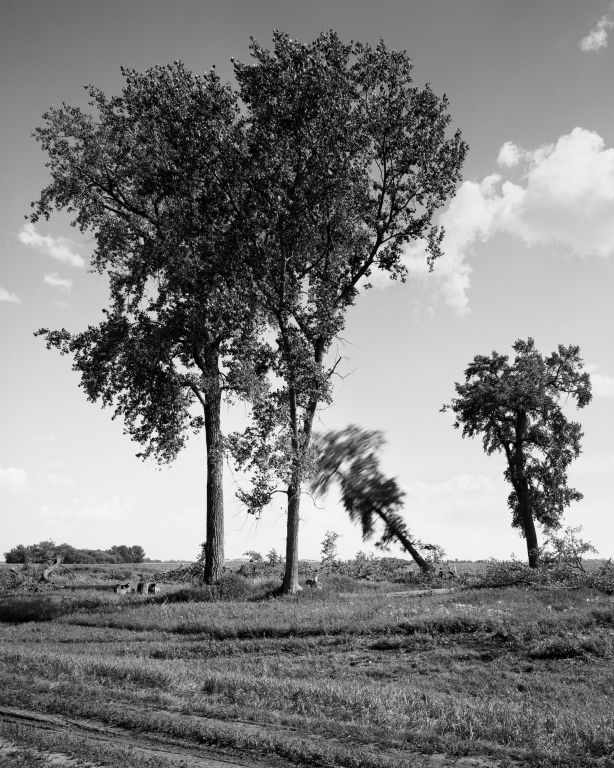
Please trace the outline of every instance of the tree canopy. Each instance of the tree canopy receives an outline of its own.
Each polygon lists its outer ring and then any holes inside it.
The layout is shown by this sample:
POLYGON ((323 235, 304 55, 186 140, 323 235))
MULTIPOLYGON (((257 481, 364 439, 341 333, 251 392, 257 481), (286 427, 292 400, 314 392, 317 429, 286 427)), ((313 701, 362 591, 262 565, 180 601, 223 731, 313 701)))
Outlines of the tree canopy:
POLYGON ((514 342, 514 361, 494 351, 489 356, 477 355, 465 370, 465 382, 455 384, 457 396, 441 410, 452 410, 456 418, 454 426, 462 429, 463 438, 481 435, 486 454, 502 452, 506 458, 505 479, 513 486, 507 502, 512 514, 512 525, 520 529, 526 539, 530 565, 536 567, 540 561, 535 522, 540 523, 547 532, 560 528, 563 511, 573 502, 582 498, 582 494, 567 485, 567 471, 572 460, 580 455, 582 433, 580 424, 569 420, 562 409, 569 397, 582 409, 591 401, 590 375, 584 371, 579 346, 561 346, 546 358, 537 350, 533 338, 514 342))
POLYGON ((93 268, 109 277, 110 306, 99 324, 80 332, 39 330, 49 345, 73 356, 73 366, 89 399, 110 407, 123 419, 126 432, 143 447, 139 455, 165 462, 173 460, 191 432, 205 427, 207 446, 207 548, 204 573, 208 582, 218 580, 223 563, 222 437, 220 427, 220 400, 225 389, 244 393, 252 387, 259 367, 256 339, 260 316, 251 291, 251 274, 242 255, 237 229, 245 191, 242 123, 235 92, 213 72, 195 76, 179 62, 141 72, 123 68, 125 85, 120 95, 109 97, 93 86, 88 86, 90 113, 66 105, 48 110, 35 134, 47 156, 52 179, 34 205, 31 221, 49 217, 54 209, 64 209, 74 215, 73 225, 94 234, 93 268))
POLYGON ((140 73, 124 68, 125 86, 119 95, 110 97, 89 85, 90 112, 65 105, 50 109, 35 134, 47 156, 52 179, 35 204, 31 222, 62 208, 75 216, 72 224, 94 235, 93 267, 109 276, 110 304, 101 323, 79 332, 41 330, 49 345, 71 355, 88 398, 113 408, 146 455, 165 462, 174 458, 191 430, 205 429, 207 448, 207 537, 204 562, 207 580, 217 580, 223 561, 222 458, 225 446, 220 427, 220 406, 223 390, 232 390, 252 400, 252 423, 228 443, 240 467, 253 471, 254 487, 242 496, 252 511, 262 509, 281 480, 288 498, 285 592, 298 589, 298 526, 301 489, 309 474, 308 459, 315 413, 332 395, 331 378, 338 363, 330 358, 331 346, 344 327, 346 313, 375 269, 404 281, 403 249, 410 242, 421 241, 431 267, 439 255, 443 232, 432 222, 435 213, 455 191, 467 148, 458 131, 450 136, 447 99, 413 83, 411 61, 406 53, 359 43, 344 44, 332 31, 305 45, 275 31, 271 52, 252 40, 250 63, 235 63, 236 88, 221 83, 214 71, 196 77, 179 62, 140 73))
POLYGON ((252 43, 253 64, 235 66, 241 98, 247 109, 248 143, 260 200, 254 224, 259 239, 251 239, 264 277, 258 284, 263 305, 275 336, 273 368, 276 378, 270 390, 254 401, 252 426, 230 443, 239 466, 254 471, 254 488, 242 496, 254 512, 267 503, 281 482, 285 486, 289 505, 284 591, 297 590, 297 545, 301 487, 309 474, 309 457, 314 417, 318 407, 332 400, 331 378, 338 362, 330 356, 331 346, 344 328, 346 311, 352 306, 375 268, 403 281, 407 275, 402 259, 406 243, 417 240, 424 243, 431 266, 440 253, 441 232, 432 222, 436 210, 454 193, 467 148, 458 131, 448 138, 449 118, 446 99, 437 97, 428 86, 419 89, 412 81, 412 64, 406 53, 358 43, 343 44, 333 31, 306 45, 278 32, 274 36, 272 52, 252 43))

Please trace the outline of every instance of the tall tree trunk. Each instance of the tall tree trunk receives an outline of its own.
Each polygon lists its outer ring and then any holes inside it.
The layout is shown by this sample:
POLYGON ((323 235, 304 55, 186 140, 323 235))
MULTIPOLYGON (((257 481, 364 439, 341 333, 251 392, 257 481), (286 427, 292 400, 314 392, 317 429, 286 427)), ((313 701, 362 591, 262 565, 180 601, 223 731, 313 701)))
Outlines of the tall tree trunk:
POLYGON ((210 351, 205 362, 210 372, 208 386, 206 391, 204 411, 207 459, 206 510, 205 580, 206 584, 214 584, 220 580, 224 564, 224 516, 223 493, 223 449, 221 427, 221 398, 222 394, 218 369, 217 351, 210 351))
POLYGON ((293 482, 288 489, 287 536, 286 543, 286 560, 284 577, 281 590, 283 594, 294 594, 302 589, 299 583, 298 576, 298 543, 299 525, 300 495, 301 489, 300 478, 295 478, 293 482))
POLYGON ((539 564, 539 551, 537 535, 531 506, 529 490, 527 481, 523 478, 520 482, 518 492, 519 516, 521 520, 523 532, 526 540, 529 566, 532 568, 537 568, 539 564))
POLYGON ((531 503, 529 486, 525 472, 525 460, 523 450, 523 442, 528 424, 528 418, 526 412, 522 410, 516 414, 516 426, 514 465, 509 467, 512 471, 512 477, 518 500, 518 511, 527 545, 529 566, 536 569, 539 564, 539 552, 538 543, 531 503))

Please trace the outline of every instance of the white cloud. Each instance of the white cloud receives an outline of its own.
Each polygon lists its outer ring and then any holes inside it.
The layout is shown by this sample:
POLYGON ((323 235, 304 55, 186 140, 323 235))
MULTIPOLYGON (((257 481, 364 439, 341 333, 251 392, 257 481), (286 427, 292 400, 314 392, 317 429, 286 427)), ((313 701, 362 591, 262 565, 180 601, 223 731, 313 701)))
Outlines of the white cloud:
POLYGON ((1 286, 0 287, 0 302, 17 303, 15 304, 21 303, 21 299, 15 294, 8 291, 1 286))
POLYGON ((13 467, 4 468, 0 467, 0 490, 5 490, 11 493, 19 493, 29 489, 29 483, 27 474, 25 470, 13 467))
POLYGON ((408 496, 422 500, 430 499, 436 497, 448 496, 452 494, 456 497, 460 494, 490 493, 494 489, 495 484, 489 477, 481 475, 474 475, 462 474, 454 477, 449 480, 438 483, 430 484, 417 480, 403 487, 408 496))
POLYGON ((53 287, 57 287, 65 291, 70 291, 74 282, 70 279, 61 277, 55 272, 52 273, 44 275, 44 282, 49 285, 53 287))
POLYGON ((489 175, 480 182, 466 180, 439 219, 446 231, 443 247, 443 255, 436 263, 432 274, 427 273, 425 245, 418 243, 407 248, 404 260, 410 274, 430 284, 445 302, 460 312, 467 312, 471 269, 467 260, 477 242, 486 241, 497 234, 506 233, 517 237, 529 246, 540 244, 558 245, 581 256, 611 256, 614 252, 614 148, 605 148, 603 140, 597 133, 578 127, 551 144, 532 150, 526 150, 506 141, 499 154, 500 163, 509 167, 522 162, 523 172, 520 184, 505 179, 499 174, 489 175))
POLYGON ((56 439, 55 433, 47 432, 46 433, 42 433, 31 437, 32 442, 37 443, 45 443, 53 441, 56 439))
POLYGON ((594 397, 599 397, 614 398, 614 377, 609 376, 597 373, 598 365, 594 364, 588 364, 584 366, 590 375, 592 393, 594 397))
POLYGON ((614 25, 614 21, 610 20, 605 14, 590 31, 580 42, 580 49, 584 52, 596 52, 608 46, 608 37, 609 31, 614 25))
POLYGON ((68 265, 81 268, 85 266, 85 261, 83 257, 73 251, 74 245, 71 240, 63 237, 54 238, 48 235, 44 236, 37 231, 35 225, 31 223, 26 223, 18 234, 18 238, 21 243, 28 247, 37 249, 57 260, 68 265))
POLYGON ((41 516, 45 522, 59 521, 64 522, 75 520, 80 521, 102 521, 106 522, 127 521, 135 516, 136 504, 134 498, 121 499, 113 496, 110 500, 103 501, 95 498, 75 498, 68 506, 52 509, 45 504, 41 509, 41 516))
POLYGON ((606 376, 601 374, 593 373, 591 375, 592 392, 594 396, 599 397, 614 398, 614 377, 606 376))
POLYGON ((506 167, 514 167, 519 163, 523 156, 523 150, 512 142, 508 141, 502 145, 497 159, 497 163, 506 167))
POLYGON ((68 487, 73 486, 76 484, 74 479, 67 477, 55 472, 50 472, 45 475, 45 477, 49 483, 57 487, 68 487))
POLYGON ((575 473, 584 475, 587 474, 611 474, 614 470, 614 454, 596 454, 588 455, 582 454, 571 466, 571 470, 575 473))

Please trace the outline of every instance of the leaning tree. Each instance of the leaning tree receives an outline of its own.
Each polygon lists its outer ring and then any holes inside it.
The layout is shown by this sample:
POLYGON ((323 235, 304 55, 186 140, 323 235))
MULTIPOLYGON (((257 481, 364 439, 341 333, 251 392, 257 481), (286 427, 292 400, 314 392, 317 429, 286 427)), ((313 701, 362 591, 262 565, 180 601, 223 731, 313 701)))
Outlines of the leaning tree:
POLYGON ((252 64, 235 64, 235 74, 246 113, 252 182, 258 202, 251 214, 252 235, 246 239, 262 271, 258 284, 260 303, 274 333, 273 387, 253 404, 253 424, 231 443, 238 465, 253 472, 253 487, 241 496, 255 513, 270 501, 280 482, 288 498, 286 568, 282 590, 287 593, 298 590, 298 533, 301 490, 309 476, 309 460, 314 418, 318 407, 332 399, 331 378, 338 361, 330 358, 331 346, 344 327, 346 312, 376 269, 402 280, 407 276, 402 259, 406 243, 423 240, 430 264, 438 257, 442 233, 431 222, 436 211, 454 193, 467 147, 458 133, 446 136, 450 121, 445 97, 439 99, 428 86, 421 88, 412 83, 412 63, 405 52, 391 51, 384 45, 343 44, 333 31, 306 45, 276 31, 272 52, 252 41, 252 64))
POLYGON ((313 447, 313 460, 310 487, 313 493, 318 496, 325 494, 334 483, 339 486, 342 504, 352 521, 360 524, 364 541, 371 539, 376 533, 378 522, 382 532, 375 545, 386 550, 393 543, 399 544, 414 560, 423 572, 430 571, 431 563, 420 554, 420 548, 435 549, 432 545, 426 545, 412 537, 401 513, 404 495, 395 478, 386 477, 380 468, 379 452, 384 444, 384 435, 379 431, 366 430, 351 424, 344 429, 316 435, 313 447))
POLYGON ((251 191, 244 181, 243 126, 235 92, 212 71, 198 77, 177 62, 141 73, 123 68, 125 84, 120 94, 109 98, 101 91, 89 85, 90 108, 86 111, 66 105, 48 110, 35 134, 48 158, 51 181, 33 206, 32 223, 63 209, 73 215, 73 226, 94 235, 93 269, 108 276, 110 299, 102 321, 80 332, 40 329, 49 346, 71 355, 88 399, 113 408, 115 416, 123 417, 127 433, 144 448, 139 455, 166 462, 175 458, 192 430, 205 429, 207 457, 207 506, 205 581, 217 582, 223 566, 223 441, 220 426, 220 405, 225 389, 248 395, 256 384, 263 346, 257 344, 259 316, 252 288, 252 276, 238 237, 243 197, 251 191))
POLYGON ((560 528, 563 511, 570 503, 582 499, 582 494, 567 485, 567 470, 573 459, 580 455, 581 424, 568 420, 562 408, 571 397, 579 408, 586 406, 592 397, 589 374, 584 372, 579 346, 558 346, 558 350, 545 358, 535 347, 534 340, 530 338, 525 341, 519 339, 513 346, 515 357, 512 363, 507 356, 493 351, 490 356, 477 355, 465 370, 465 382, 454 384, 458 397, 442 407, 442 411, 451 410, 456 418, 454 426, 462 429, 463 438, 481 434, 486 454, 504 453, 507 465, 504 475, 513 488, 507 500, 512 514, 512 525, 521 530, 527 545, 529 565, 534 568, 539 565, 539 550, 536 529, 536 521, 548 532, 560 528))

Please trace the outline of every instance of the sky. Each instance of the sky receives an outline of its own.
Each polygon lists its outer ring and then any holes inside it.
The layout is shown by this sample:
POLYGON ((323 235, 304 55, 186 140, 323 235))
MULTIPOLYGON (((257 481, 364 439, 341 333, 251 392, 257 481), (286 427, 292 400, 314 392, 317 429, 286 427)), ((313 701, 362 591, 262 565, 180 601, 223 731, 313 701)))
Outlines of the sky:
MULTIPOLYGON (((441 545, 451 559, 526 557, 526 544, 510 525, 502 456, 484 456, 480 440, 462 439, 449 414, 440 412, 474 354, 510 353, 514 340, 531 336, 545 355, 561 344, 578 344, 593 381, 593 401, 583 411, 567 410, 584 428, 583 453, 570 469, 570 482, 585 495, 565 513, 565 525, 578 526, 603 556, 614 555, 614 448, 614 302, 614 8, 602 0, 366 0, 104 0, 3 0, 0 10, 0 196, 0 556, 14 546, 49 539, 79 547, 106 548, 121 543, 142 545, 151 559, 194 559, 205 536, 205 435, 195 436, 173 465, 161 467, 136 459, 137 449, 108 411, 86 400, 69 360, 32 335, 39 327, 81 329, 100 320, 107 300, 105 280, 87 270, 93 244, 61 214, 32 226, 23 219, 48 179, 44 155, 30 135, 47 107, 65 102, 85 107, 83 85, 91 82, 110 94, 122 89, 121 65, 141 69, 179 59, 197 73, 215 66, 223 79, 232 79, 231 57, 247 61, 250 35, 267 46, 276 27, 305 42, 332 28, 342 37, 406 50, 413 59, 415 81, 448 96, 454 128, 460 128, 470 148, 457 194, 439 215, 447 233, 442 257, 428 275, 419 244, 406 250, 407 284, 380 281, 357 300, 336 349, 343 358, 333 404, 317 414, 317 429, 341 428, 351 423, 383 431, 387 441, 382 463, 406 492, 405 518, 418 539, 441 545)), ((249 550, 284 552, 285 516, 281 498, 257 520, 249 516, 234 496, 240 477, 226 468, 226 554, 234 559, 249 550)), ((317 559, 326 530, 338 532, 341 557, 374 549, 347 520, 334 493, 315 503, 303 497, 299 556, 317 559)), ((246 412, 240 405, 225 408, 223 429, 228 432, 244 423, 246 412)))

